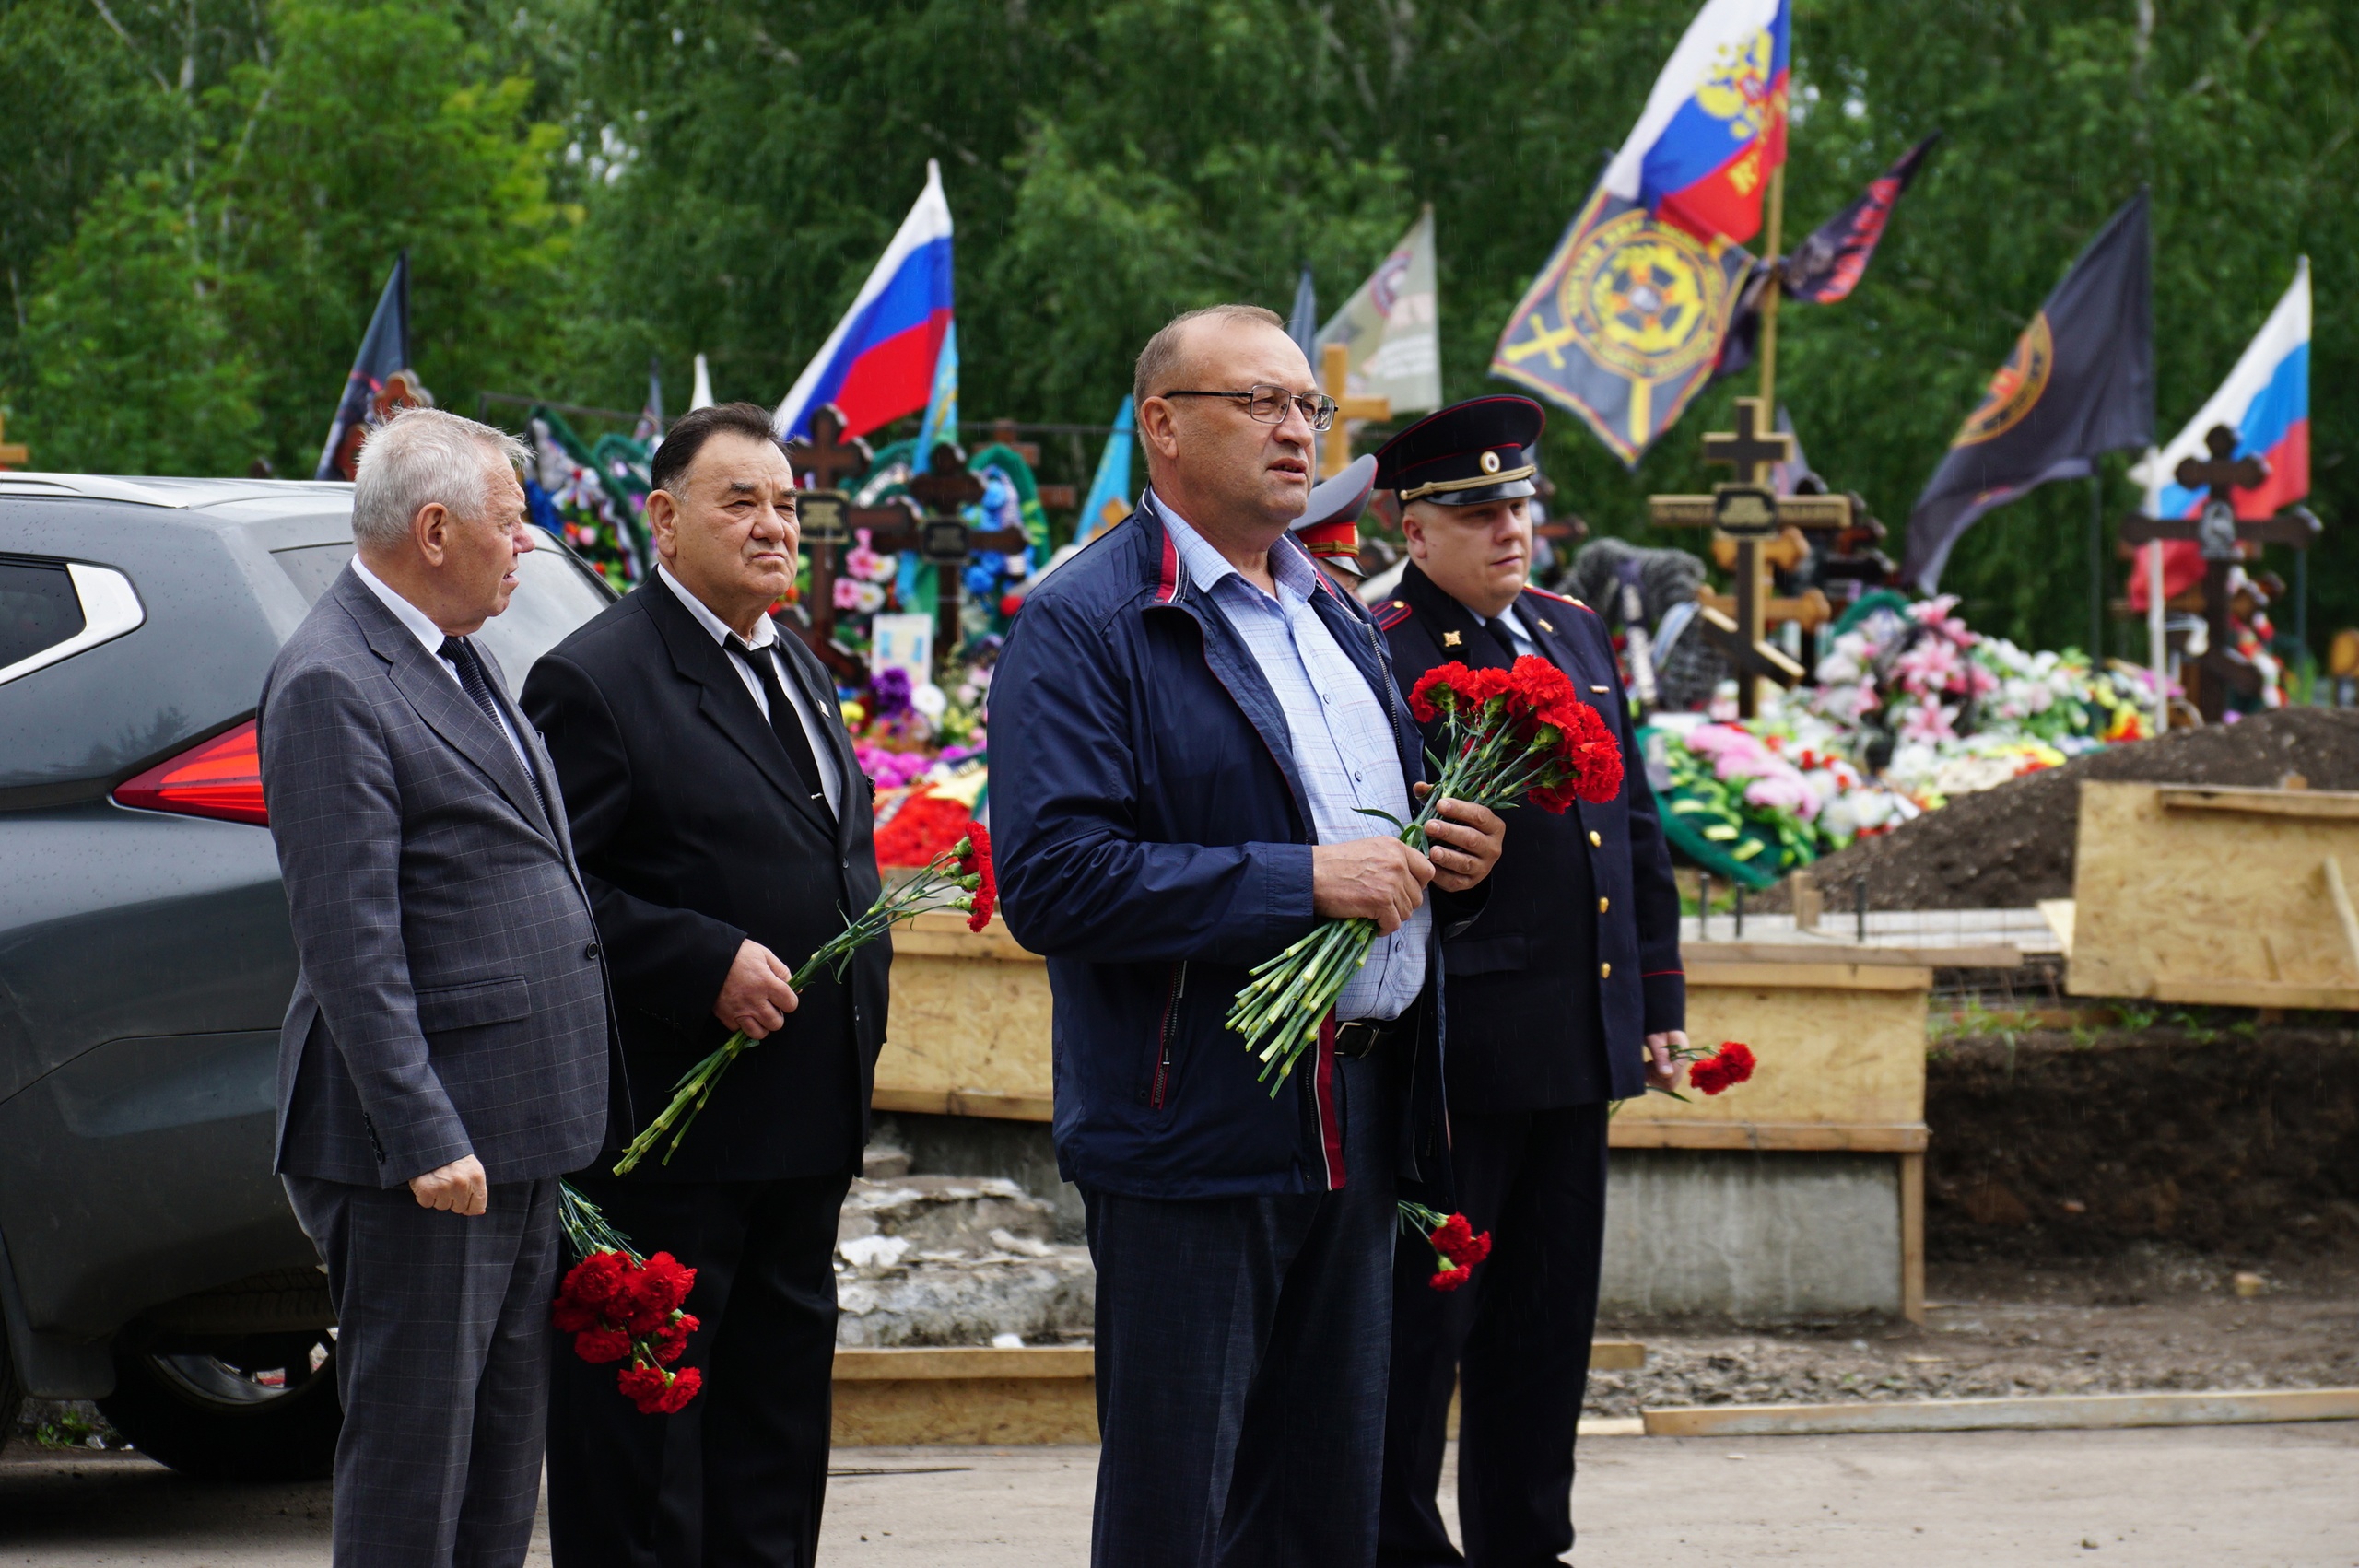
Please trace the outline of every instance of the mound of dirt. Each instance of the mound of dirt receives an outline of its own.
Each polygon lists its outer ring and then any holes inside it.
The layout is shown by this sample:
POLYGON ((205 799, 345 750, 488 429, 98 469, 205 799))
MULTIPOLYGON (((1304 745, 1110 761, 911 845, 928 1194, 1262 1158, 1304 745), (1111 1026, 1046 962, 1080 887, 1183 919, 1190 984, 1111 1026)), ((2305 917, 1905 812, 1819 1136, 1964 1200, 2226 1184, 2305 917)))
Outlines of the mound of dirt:
MULTIPOLYGON (((1870 907, 1878 909, 2021 908, 2042 899, 2071 897, 2080 783, 2085 779, 2166 784, 2272 787, 2295 773, 2313 790, 2359 790, 2359 713, 2302 707, 2098 751, 1984 791, 1968 794, 1890 833, 1857 843, 1811 867, 1831 907, 1851 908, 1855 881, 1865 878, 1870 907)), ((1788 907, 1783 885, 1763 895, 1759 907, 1774 910, 1788 907)))
POLYGON ((1958 1038, 1928 1053, 1927 1232, 1930 1255, 1947 1259, 2102 1257, 2142 1242, 2251 1257, 2359 1249, 2359 1031, 2219 1021, 2225 1010, 2197 1010, 2146 1027, 2080 1036, 2051 1030, 1958 1038))

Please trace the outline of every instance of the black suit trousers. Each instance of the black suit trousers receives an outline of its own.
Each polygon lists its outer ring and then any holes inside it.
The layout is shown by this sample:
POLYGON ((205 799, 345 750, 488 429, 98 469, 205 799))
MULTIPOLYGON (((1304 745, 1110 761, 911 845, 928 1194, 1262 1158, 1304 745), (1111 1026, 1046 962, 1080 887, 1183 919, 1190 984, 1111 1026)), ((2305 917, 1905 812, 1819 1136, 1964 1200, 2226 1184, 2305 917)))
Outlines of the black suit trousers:
POLYGON ((1607 1106, 1601 1103, 1543 1111, 1453 1115, 1451 1156, 1460 1206, 1476 1231, 1490 1230, 1494 1250, 1459 1292, 1437 1293, 1426 1282, 1435 1269, 1431 1248, 1405 1235, 1396 1256, 1393 1340, 1378 1561, 1384 1568, 1428 1568, 1464 1562, 1477 1568, 1538 1568, 1557 1563, 1575 1542, 1570 1510, 1575 1444, 1597 1313, 1607 1172, 1607 1106), (1436 1500, 1453 1385, 1461 1399, 1458 1497, 1464 1555, 1449 1542, 1436 1500))
POLYGON ((847 1175, 736 1182, 646 1182, 585 1175, 574 1182, 644 1254, 665 1250, 698 1272, 686 1309, 701 1321, 678 1365, 702 1368, 704 1390, 683 1412, 642 1417, 616 1388, 616 1367, 581 1362, 566 1336, 556 1336, 548 1431, 549 1509, 553 1562, 560 1568, 804 1568, 816 1562, 827 1469, 837 1307, 832 1257, 847 1175))

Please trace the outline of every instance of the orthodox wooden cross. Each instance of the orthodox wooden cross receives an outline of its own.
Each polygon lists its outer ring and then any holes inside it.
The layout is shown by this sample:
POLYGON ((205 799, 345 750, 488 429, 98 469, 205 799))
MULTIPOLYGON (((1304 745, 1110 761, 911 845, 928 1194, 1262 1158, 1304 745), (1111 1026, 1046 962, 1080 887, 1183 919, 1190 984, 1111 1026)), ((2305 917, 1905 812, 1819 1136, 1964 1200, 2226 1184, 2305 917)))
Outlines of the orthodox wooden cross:
POLYGON ((907 487, 922 510, 922 517, 905 532, 872 533, 872 545, 878 550, 913 548, 936 568, 937 625, 935 653, 937 664, 954 663, 961 640, 959 603, 963 569, 977 549, 1012 553, 1025 549, 1030 541, 1022 529, 970 530, 961 515, 962 509, 981 500, 985 488, 982 478, 969 472, 962 450, 945 441, 933 448, 926 471, 910 480, 907 487))
POLYGON ((785 451, 797 475, 807 479, 810 486, 798 495, 802 549, 811 556, 811 588, 805 641, 839 675, 857 682, 866 673, 856 658, 834 643, 836 612, 834 594, 839 550, 852 539, 856 529, 912 531, 915 521, 911 505, 900 498, 878 508, 858 508, 840 486, 868 470, 874 460, 864 440, 842 439, 842 416, 830 404, 813 413, 810 437, 786 442, 785 451))
POLYGON ((1660 527, 1709 527, 1717 545, 1733 548, 1734 617, 1706 603, 1698 618, 1707 638, 1730 659, 1738 679, 1740 714, 1748 719, 1758 713, 1759 680, 1771 679, 1790 689, 1806 673, 1765 637, 1770 619, 1811 619, 1812 608, 1805 601, 1773 601, 1768 594, 1771 547, 1788 529, 1836 532, 1852 526, 1852 506, 1847 495, 1778 496, 1772 485, 1772 467, 1792 458, 1793 438, 1774 428, 1761 398, 1735 399, 1737 430, 1707 434, 1703 439, 1705 462, 1731 467, 1734 477, 1707 496, 1667 495, 1649 497, 1650 520, 1660 527))
POLYGON ((1334 426, 1319 442, 1318 474, 1323 479, 1342 473, 1352 462, 1348 420, 1389 421, 1392 409, 1388 397, 1350 393, 1348 387, 1349 350, 1346 345, 1337 343, 1325 345, 1321 357, 1320 382, 1323 392, 1338 404, 1334 426))
MULTIPOLYGON (((29 463, 29 449, 21 443, 9 443, 0 439, 0 469, 11 466, 24 467, 29 463)), ((5 437, 5 415, 0 415, 0 437, 5 437)))
POLYGON ((2242 543, 2281 544, 2305 549, 2320 534, 2320 522, 2306 510, 2295 509, 2255 521, 2239 521, 2235 514, 2234 491, 2257 487, 2268 478, 2268 464, 2258 456, 2235 457, 2238 432, 2223 424, 2205 434, 2208 461, 2190 457, 2179 462, 2173 475, 2183 487, 2208 491, 2202 509, 2195 519, 2160 520, 2136 515, 2122 520, 2120 538, 2133 545, 2167 539, 2198 542, 2205 563, 2204 601, 2207 649, 2196 666, 2201 677, 2194 685, 2199 710, 2207 723, 2220 721, 2225 711, 2227 690, 2232 686, 2248 696, 2258 695, 2263 686, 2260 670, 2232 649, 2229 581, 2232 569, 2243 560, 2242 543))

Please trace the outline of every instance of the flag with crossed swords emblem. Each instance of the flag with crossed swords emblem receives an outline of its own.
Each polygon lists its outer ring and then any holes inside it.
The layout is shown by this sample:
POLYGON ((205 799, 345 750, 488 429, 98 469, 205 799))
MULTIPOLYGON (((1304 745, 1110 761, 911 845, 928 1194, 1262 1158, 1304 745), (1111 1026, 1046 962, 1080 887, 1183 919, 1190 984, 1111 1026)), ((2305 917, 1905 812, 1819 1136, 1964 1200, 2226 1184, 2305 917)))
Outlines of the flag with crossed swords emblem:
POLYGON ((1519 304, 1494 350, 1490 371, 1576 413, 1625 465, 1635 466, 1650 443, 1673 423, 1708 380, 1754 257, 1726 240, 1706 240, 1650 216, 1644 206, 1614 196, 1601 184, 1590 197, 1519 304))

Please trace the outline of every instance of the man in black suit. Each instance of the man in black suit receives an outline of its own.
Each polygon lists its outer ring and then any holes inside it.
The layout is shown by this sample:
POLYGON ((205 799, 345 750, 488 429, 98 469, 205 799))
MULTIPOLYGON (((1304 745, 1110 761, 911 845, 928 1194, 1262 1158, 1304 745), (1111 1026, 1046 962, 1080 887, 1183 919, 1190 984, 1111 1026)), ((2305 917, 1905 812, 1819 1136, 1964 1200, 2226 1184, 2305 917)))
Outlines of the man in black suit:
POLYGON ((628 1177, 586 1176, 579 1184, 643 1251, 667 1250, 698 1272, 686 1307, 702 1322, 681 1363, 703 1368, 705 1394, 681 1415, 642 1418, 615 1391, 613 1367, 588 1365, 561 1349, 549 1415, 552 1552, 559 1565, 810 1564, 816 1552, 826 1480, 836 1305, 831 1262, 839 1208, 862 1158, 874 1064, 885 1034, 890 942, 879 941, 797 996, 788 975, 878 894, 869 787, 855 762, 831 681, 815 656, 766 613, 794 583, 799 536, 793 475, 763 409, 740 403, 695 411, 675 425, 655 453, 646 514, 662 563, 654 576, 546 655, 528 676, 522 701, 554 755, 614 979, 628 1077, 642 1120, 662 1110, 681 1073, 736 1029, 762 1040, 734 1065, 668 1163, 653 1153, 628 1177))
POLYGON ((1433 1291, 1434 1252, 1411 1239, 1396 1249, 1393 1347, 1378 1559, 1385 1568, 1524 1568, 1557 1561, 1574 1544, 1570 1513, 1574 1445, 1595 1319, 1603 1229, 1609 1103, 1673 1082, 1669 1050, 1685 1044, 1677 897, 1659 815, 1637 754, 1611 643, 1601 619, 1579 603, 1526 586, 1533 543, 1527 508, 1543 411, 1528 398, 1484 396, 1438 412, 1398 434, 1378 453, 1377 486, 1397 493, 1411 557, 1394 600, 1375 606, 1403 694, 1436 664, 1507 668, 1522 655, 1553 662, 1609 724, 1623 748, 1625 780, 1617 799, 1554 815, 1532 805, 1516 810, 1485 912, 1443 943, 1452 1167, 1459 1207, 1495 1244, 1464 1289, 1433 1291), (1465 1553, 1452 1547, 1435 1502, 1453 1385, 1461 1397, 1459 1502, 1465 1553))

